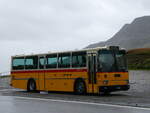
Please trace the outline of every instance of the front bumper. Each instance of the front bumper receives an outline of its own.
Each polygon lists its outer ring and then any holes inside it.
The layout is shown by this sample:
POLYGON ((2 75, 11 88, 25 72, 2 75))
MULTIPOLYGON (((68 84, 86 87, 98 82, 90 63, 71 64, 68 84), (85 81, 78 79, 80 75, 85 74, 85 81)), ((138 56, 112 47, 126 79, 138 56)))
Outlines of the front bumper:
POLYGON ((120 91, 124 91, 129 90, 130 86, 131 85, 117 85, 113 86, 100 86, 99 89, 100 92, 107 92, 120 91))

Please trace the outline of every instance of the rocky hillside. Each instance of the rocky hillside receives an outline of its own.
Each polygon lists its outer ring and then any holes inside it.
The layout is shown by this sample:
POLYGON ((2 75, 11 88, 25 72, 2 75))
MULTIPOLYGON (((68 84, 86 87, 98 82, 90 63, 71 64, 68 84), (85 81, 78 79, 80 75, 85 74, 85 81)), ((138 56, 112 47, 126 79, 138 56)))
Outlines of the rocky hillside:
POLYGON ((146 69, 150 70, 150 48, 140 48, 142 49, 137 49, 129 50, 127 53, 127 57, 128 65, 129 69, 146 69))
POLYGON ((106 46, 106 45, 108 46, 113 45, 120 46, 127 49, 144 48, 149 48, 150 46, 150 16, 143 16, 145 17, 136 18, 131 24, 127 24, 123 26, 119 32, 118 32, 111 38, 105 42, 101 42, 94 44, 89 45, 87 48, 91 48, 101 46, 106 46))

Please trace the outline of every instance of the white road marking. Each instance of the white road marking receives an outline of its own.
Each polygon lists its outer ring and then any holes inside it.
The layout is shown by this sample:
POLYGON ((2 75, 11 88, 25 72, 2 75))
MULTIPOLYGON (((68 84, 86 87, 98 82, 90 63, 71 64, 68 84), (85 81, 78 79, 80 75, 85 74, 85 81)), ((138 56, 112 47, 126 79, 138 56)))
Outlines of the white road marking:
POLYGON ((0 92, 6 91, 10 91, 7 89, 1 89, 0 92))
POLYGON ((19 91, 21 90, 13 89, 0 89, 0 92, 2 92, 5 91, 3 92, 8 91, 19 91))
POLYGON ((111 107, 124 108, 132 109, 143 110, 149 110, 150 112, 150 108, 137 107, 129 106, 119 105, 105 104, 97 103, 89 102, 75 101, 61 100, 50 99, 38 98, 25 97, 13 96, 14 97, 20 99, 36 100, 45 101, 58 102, 67 103, 82 104, 90 105, 105 106, 111 107))

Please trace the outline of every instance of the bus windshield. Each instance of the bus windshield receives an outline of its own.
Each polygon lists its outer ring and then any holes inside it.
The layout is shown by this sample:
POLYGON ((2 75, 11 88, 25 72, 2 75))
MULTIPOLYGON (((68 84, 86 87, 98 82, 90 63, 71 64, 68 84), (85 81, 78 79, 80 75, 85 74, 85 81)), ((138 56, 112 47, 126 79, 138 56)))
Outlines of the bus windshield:
POLYGON ((123 50, 121 51, 116 52, 115 57, 116 55, 115 59, 116 57, 117 70, 122 72, 123 70, 123 72, 126 71, 127 71, 127 67, 126 56, 126 52, 123 50))
POLYGON ((120 72, 124 71, 123 72, 127 70, 126 61, 125 55, 125 51, 116 51, 116 52, 108 50, 101 50, 97 53, 99 53, 98 58, 98 71, 105 72, 120 72))

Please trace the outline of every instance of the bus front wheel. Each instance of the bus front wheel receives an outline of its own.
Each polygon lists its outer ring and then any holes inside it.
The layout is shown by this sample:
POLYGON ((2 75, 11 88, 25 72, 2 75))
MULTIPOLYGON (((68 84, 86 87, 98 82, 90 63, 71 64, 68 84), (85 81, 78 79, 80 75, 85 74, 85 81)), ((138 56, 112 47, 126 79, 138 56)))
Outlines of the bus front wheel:
POLYGON ((27 87, 27 91, 30 92, 35 92, 36 90, 36 85, 35 80, 31 79, 28 81, 27 87))
POLYGON ((77 80, 75 83, 75 88, 74 86, 75 93, 81 95, 81 94, 85 94, 86 92, 86 87, 85 82, 81 79, 77 80))

